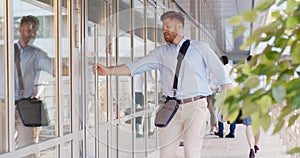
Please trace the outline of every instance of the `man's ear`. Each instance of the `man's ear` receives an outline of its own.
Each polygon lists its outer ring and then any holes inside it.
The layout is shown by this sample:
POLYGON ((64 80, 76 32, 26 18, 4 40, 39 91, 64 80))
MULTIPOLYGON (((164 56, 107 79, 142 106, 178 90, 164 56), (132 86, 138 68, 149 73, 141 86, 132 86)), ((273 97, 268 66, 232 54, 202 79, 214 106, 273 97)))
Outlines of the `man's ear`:
POLYGON ((179 22, 177 26, 178 26, 179 29, 183 30, 183 24, 179 22))

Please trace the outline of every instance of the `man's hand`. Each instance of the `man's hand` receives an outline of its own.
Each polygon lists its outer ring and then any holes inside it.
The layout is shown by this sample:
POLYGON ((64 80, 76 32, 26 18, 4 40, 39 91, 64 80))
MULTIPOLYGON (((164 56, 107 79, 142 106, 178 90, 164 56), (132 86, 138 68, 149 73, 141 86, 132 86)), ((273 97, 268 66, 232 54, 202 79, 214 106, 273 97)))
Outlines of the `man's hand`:
POLYGON ((97 74, 96 73, 101 76, 111 75, 112 74, 112 70, 111 72, 110 68, 100 64, 93 64, 92 68, 93 74, 97 74))
POLYGON ((95 73, 96 75, 96 73, 101 76, 112 75, 130 75, 130 71, 128 67, 125 65, 114 66, 108 67, 105 66, 100 64, 93 64, 92 70, 94 75, 95 73))
POLYGON ((225 84, 221 85, 221 90, 232 89, 233 88, 231 83, 227 83, 229 84, 225 84))

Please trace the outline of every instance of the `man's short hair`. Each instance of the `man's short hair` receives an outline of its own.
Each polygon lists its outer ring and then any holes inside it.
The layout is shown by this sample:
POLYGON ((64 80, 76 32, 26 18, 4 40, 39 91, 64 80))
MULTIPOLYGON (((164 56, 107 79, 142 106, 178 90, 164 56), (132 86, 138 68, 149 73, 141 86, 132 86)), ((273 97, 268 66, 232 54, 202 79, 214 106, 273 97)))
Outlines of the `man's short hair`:
POLYGON ((229 60, 227 56, 221 56, 220 58, 222 62, 224 65, 228 64, 228 60, 229 60))
POLYGON ((30 15, 26 15, 28 16, 23 16, 21 20, 20 25, 21 26, 25 23, 31 22, 35 24, 37 29, 39 26, 39 21, 37 17, 30 15))
POLYGON ((184 27, 184 21, 185 19, 182 13, 181 12, 173 11, 168 11, 163 14, 161 16, 160 20, 163 21, 168 18, 175 19, 179 20, 183 25, 184 27))
POLYGON ((245 59, 248 61, 250 61, 252 59, 252 55, 250 55, 245 59))

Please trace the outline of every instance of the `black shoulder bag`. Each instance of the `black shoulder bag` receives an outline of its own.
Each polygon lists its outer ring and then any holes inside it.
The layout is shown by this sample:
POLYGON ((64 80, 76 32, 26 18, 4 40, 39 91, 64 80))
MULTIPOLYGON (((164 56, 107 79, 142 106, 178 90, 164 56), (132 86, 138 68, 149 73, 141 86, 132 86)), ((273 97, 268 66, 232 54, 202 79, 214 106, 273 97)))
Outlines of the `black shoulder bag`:
MULTIPOLYGON (((15 102, 16 106, 16 108, 18 111, 24 126, 31 127, 48 126, 48 122, 49 122, 47 110, 45 108, 44 103, 40 100, 36 98, 23 98, 15 102)), ((15 62, 17 70, 19 82, 19 88, 21 93, 23 92, 24 88, 23 80, 21 72, 20 63, 20 52, 18 48, 17 44, 14 45, 15 57, 15 62)))
POLYGON ((190 40, 186 40, 183 44, 180 49, 180 52, 177 57, 177 63, 174 80, 173 85, 174 96, 172 97, 167 97, 167 99, 165 103, 159 108, 156 114, 155 121, 155 126, 160 127, 166 127, 169 123, 173 117, 176 113, 179 107, 179 101, 175 99, 177 88, 178 82, 178 78, 179 72, 181 65, 183 59, 190 44, 190 40))

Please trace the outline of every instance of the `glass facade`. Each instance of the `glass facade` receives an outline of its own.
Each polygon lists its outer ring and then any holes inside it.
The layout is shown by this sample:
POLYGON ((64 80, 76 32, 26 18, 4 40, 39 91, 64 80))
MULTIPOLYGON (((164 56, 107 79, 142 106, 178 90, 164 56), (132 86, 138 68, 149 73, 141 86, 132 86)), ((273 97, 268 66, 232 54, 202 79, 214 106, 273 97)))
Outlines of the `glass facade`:
POLYGON ((0 5, 3 6, 0 10, 0 74, 1 72, 0 81, 0 129, 1 127, 0 134, 0 154, 6 152, 7 152, 8 146, 8 130, 2 130, 8 128, 8 109, 6 105, 7 102, 6 97, 6 89, 5 82, 7 78, 7 69, 6 62, 8 54, 4 52, 6 52, 7 48, 5 49, 6 42, 5 41, 5 28, 7 27, 7 23, 4 21, 5 13, 4 7, 6 3, 2 0, 0 0, 0 5))

